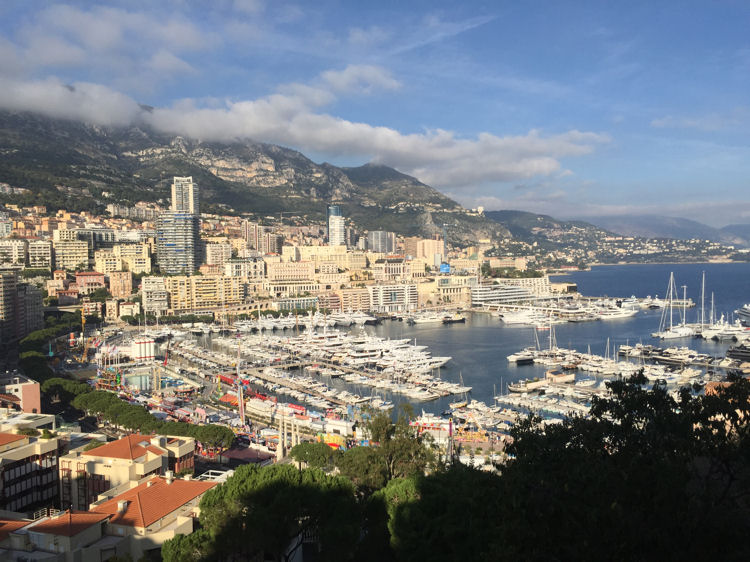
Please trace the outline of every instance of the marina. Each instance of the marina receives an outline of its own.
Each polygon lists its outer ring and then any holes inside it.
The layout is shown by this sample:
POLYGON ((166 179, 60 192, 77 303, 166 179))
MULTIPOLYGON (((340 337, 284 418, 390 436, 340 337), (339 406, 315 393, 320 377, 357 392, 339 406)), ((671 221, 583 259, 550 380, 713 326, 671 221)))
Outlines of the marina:
MULTIPOLYGON (((273 318, 219 325, 149 330, 163 350, 170 345, 169 354, 185 372, 199 380, 217 381, 224 400, 237 402, 240 386, 248 409, 266 413, 284 408, 318 420, 328 414, 347 419, 364 409, 388 411, 408 402, 424 414, 416 419, 450 415, 456 422, 456 429, 476 429, 476 440, 507 431, 518 417, 534 412, 554 424, 569 415, 586 415, 593 396, 606 396, 606 382, 642 370, 649 384, 666 384, 672 393, 685 384, 700 390, 707 381, 722 379, 728 370, 743 368, 747 330, 732 317, 732 311, 741 307, 743 302, 728 302, 717 293, 713 309, 721 311, 720 319, 684 305, 696 319, 680 316, 679 322, 701 327, 700 336, 681 339, 679 345, 663 345, 661 339, 649 337, 662 319, 669 301, 647 296, 655 292, 651 286, 647 295, 620 298, 606 296, 568 299, 555 307, 557 317, 532 324, 511 322, 485 310, 443 313, 428 312, 409 317, 371 322, 361 314, 358 322, 345 315, 283 315, 273 318), (582 309, 593 317, 583 321, 577 316, 582 309), (457 322, 443 322, 449 316, 457 322)), ((504 311, 505 315, 531 313, 533 306, 504 311)), ((622 294, 632 293, 634 287, 622 284, 622 294)), ((547 304, 536 314, 550 312, 547 304)), ((656 274, 653 284, 666 276, 656 274)), ((682 301, 695 303, 691 295, 682 301)), ((579 273, 582 279, 593 272, 579 273)))

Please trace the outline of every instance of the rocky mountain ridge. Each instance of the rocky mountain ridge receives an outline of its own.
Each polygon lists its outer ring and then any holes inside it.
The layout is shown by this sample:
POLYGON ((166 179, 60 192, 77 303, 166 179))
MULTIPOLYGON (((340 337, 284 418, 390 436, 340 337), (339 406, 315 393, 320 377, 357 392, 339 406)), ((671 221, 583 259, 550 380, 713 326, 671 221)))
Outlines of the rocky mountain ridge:
POLYGON ((338 203, 359 228, 368 230, 383 229, 406 235, 432 236, 448 225, 449 239, 453 244, 470 245, 481 239, 500 239, 510 235, 502 225, 462 208, 459 204, 414 178, 385 166, 370 164, 354 168, 341 168, 327 163, 317 164, 299 152, 285 147, 250 141, 221 144, 162 134, 143 127, 109 128, 50 118, 32 114, 5 111, 0 114, 0 182, 30 190, 25 194, 11 196, 23 203, 43 202, 51 208, 88 209, 101 212, 107 203, 134 203, 139 200, 167 202, 172 176, 193 176, 201 190, 202 207, 205 211, 251 213, 260 217, 280 213, 300 215, 311 221, 324 220, 326 205, 338 203))

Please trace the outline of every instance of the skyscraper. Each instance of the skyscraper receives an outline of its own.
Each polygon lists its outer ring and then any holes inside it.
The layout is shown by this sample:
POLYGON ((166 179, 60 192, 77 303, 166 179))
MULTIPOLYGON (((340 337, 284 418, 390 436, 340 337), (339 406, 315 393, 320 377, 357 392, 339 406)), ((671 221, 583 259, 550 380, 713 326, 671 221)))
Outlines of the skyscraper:
POLYGON ((328 233, 329 245, 346 245, 345 219, 342 215, 341 208, 337 205, 329 205, 327 210, 328 226, 328 233))
POLYGON ((156 228, 157 262, 161 273, 168 274, 179 274, 192 275, 200 263, 199 232, 199 219, 195 214, 181 211, 164 211, 157 220, 156 228))
POLYGON ((200 263, 200 232, 198 188, 193 182, 192 177, 174 177, 172 187, 172 201, 171 210, 160 214, 156 222, 157 261, 161 272, 168 274, 181 274, 192 275, 200 263))
POLYGON ((172 187, 172 202, 171 211, 181 211, 200 215, 199 200, 199 192, 198 187, 193 181, 192 177, 174 177, 172 187))

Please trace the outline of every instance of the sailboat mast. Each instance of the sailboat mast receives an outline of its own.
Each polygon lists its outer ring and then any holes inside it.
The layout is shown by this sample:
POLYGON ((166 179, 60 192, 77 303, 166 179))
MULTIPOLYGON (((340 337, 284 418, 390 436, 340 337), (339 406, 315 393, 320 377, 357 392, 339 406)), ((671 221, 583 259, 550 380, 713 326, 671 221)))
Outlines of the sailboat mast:
POLYGON ((705 299, 705 271, 703 271, 702 274, 701 297, 701 326, 703 327, 705 324, 704 303, 705 299))

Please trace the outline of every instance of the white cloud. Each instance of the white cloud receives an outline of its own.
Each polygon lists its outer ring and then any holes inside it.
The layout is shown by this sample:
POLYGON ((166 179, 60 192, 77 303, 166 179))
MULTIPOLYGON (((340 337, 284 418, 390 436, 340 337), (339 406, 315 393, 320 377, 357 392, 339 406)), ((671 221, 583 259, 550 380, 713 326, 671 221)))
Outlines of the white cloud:
POLYGON ((194 68, 184 60, 176 56, 167 50, 161 49, 155 53, 146 64, 149 68, 160 73, 165 72, 171 74, 182 74, 195 72, 194 68))
POLYGON ((234 10, 247 14, 256 14, 260 12, 265 8, 264 3, 260 0, 233 0, 233 6, 234 10))
POLYGON ((748 117, 748 110, 745 108, 738 108, 727 114, 712 113, 704 116, 684 117, 677 117, 670 115, 660 118, 653 119, 650 124, 653 128, 684 129, 693 129, 705 132, 714 132, 741 125, 748 117))
POLYGON ((349 65, 342 71, 331 70, 323 72, 321 76, 322 80, 325 84, 329 85, 333 92, 340 93, 357 92, 368 93, 375 89, 394 90, 400 87, 399 82, 391 76, 391 74, 381 67, 369 65, 349 65))
POLYGON ((352 45, 360 47, 367 47, 380 44, 391 38, 391 32, 378 26, 371 26, 367 28, 354 27, 349 30, 348 41, 352 45))
POLYGON ((140 105, 127 96, 101 85, 82 82, 66 85, 53 78, 40 81, 27 81, 7 80, 0 90, 0 109, 37 112, 52 117, 85 121, 108 126, 123 126, 132 124, 141 112, 140 105))
MULTIPOLYGON (((208 141, 230 141, 246 139, 274 143, 335 157, 359 158, 393 166, 434 186, 459 188, 493 182, 504 182, 540 176, 566 174, 559 159, 590 153, 598 144, 609 141, 605 135, 574 130, 549 136, 533 129, 524 135, 502 136, 483 132, 474 138, 461 138, 453 132, 439 129, 407 134, 391 128, 343 119, 320 111, 321 107, 331 103, 340 95, 365 95, 397 89, 401 84, 384 68, 370 65, 350 65, 341 70, 328 70, 308 84, 288 84, 279 88, 277 93, 254 100, 181 100, 170 107, 156 108, 151 112, 143 112, 134 99, 105 86, 82 82, 66 87, 60 80, 30 81, 11 80, 0 92, 0 108, 35 111, 56 117, 65 117, 106 125, 125 125, 140 121, 160 131, 208 141)), ((191 66, 168 50, 160 50, 147 62, 153 72, 190 72, 191 66)))

